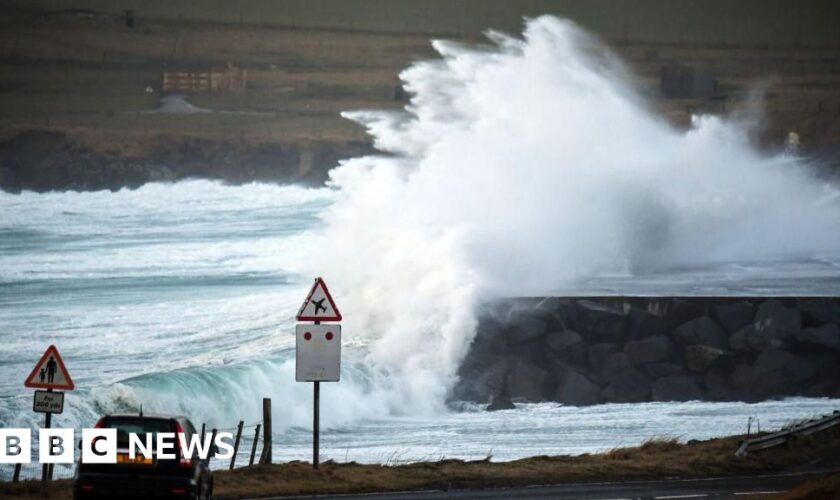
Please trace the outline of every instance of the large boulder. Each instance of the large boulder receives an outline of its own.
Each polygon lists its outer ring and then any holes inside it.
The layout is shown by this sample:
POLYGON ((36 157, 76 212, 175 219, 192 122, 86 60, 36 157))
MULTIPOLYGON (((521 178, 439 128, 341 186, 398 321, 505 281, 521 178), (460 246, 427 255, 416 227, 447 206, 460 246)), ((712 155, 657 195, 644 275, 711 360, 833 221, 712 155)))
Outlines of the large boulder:
POLYGON ((788 330, 783 330, 771 321, 757 321, 740 330, 730 337, 729 343, 732 350, 738 352, 758 352, 768 348, 778 348, 786 346, 791 336, 788 330))
POLYGON ((507 352, 506 326, 492 318, 482 318, 479 322, 476 334, 471 343, 468 351, 459 368, 459 374, 462 378, 475 379, 489 366, 499 359, 500 355, 507 352))
POLYGON ((752 366, 744 364, 740 364, 734 367, 731 377, 732 386, 742 397, 749 393, 758 380, 760 375, 757 369, 752 366))
POLYGON ((618 373, 632 369, 632 364, 628 355, 623 352, 616 352, 607 357, 597 372, 603 380, 608 380, 618 373))
POLYGON ((685 348, 685 359, 687 368, 691 371, 701 373, 706 371, 713 366, 732 356, 728 352, 718 348, 704 345, 691 345, 685 348))
POLYGON ((618 347, 616 344, 608 343, 599 343, 595 344, 589 345, 587 351, 587 357, 591 368, 596 372, 600 372, 603 365, 607 358, 618 351, 618 347))
POLYGON ((654 337, 649 337, 641 340, 628 342, 625 348, 625 352, 628 356, 632 364, 637 367, 652 363, 667 361, 672 359, 674 352, 674 346, 672 341, 666 336, 658 336, 654 337))
POLYGON ((533 306, 532 313, 535 317, 546 322, 548 331, 561 331, 567 329, 570 324, 568 313, 569 311, 568 307, 562 307, 563 303, 570 300, 553 297, 549 297, 540 300, 533 306))
POLYGON ((673 335, 676 340, 684 346, 699 345, 705 345, 724 349, 728 347, 728 337, 726 333, 713 319, 703 316, 689 321, 681 325, 675 330, 673 335))
POLYGON ((571 330, 551 333, 546 337, 546 343, 551 353, 551 359, 578 364, 582 364, 586 361, 587 348, 581 335, 571 330))
POLYGON ((662 317, 641 309, 633 308, 627 313, 626 324, 627 338, 633 340, 639 339, 652 336, 666 335, 670 333, 671 329, 668 321, 662 317))
POLYGON ((828 348, 836 351, 840 351, 840 327, 835 324, 827 324, 822 326, 813 328, 804 328, 796 338, 801 343, 814 346, 820 348, 828 348))
POLYGON ((761 304, 756 313, 754 324, 761 329, 771 329, 779 331, 782 337, 787 337, 798 334, 801 328, 801 315, 797 309, 787 307, 780 301, 776 299, 771 299, 761 304))
POLYGON ((560 309, 561 299, 557 297, 546 297, 536 302, 538 303, 534 306, 534 310, 543 313, 556 313, 560 309))
POLYGON ((505 386, 498 393, 491 398, 490 404, 486 407, 486 411, 494 411, 514 409, 515 407, 505 386))
POLYGON ((584 334, 588 338, 593 338, 608 341, 618 341, 622 340, 624 336, 625 320, 625 315, 622 310, 616 309, 588 300, 580 300, 575 302, 575 308, 577 330, 584 334))
POLYGON ((515 310, 510 314, 509 321, 509 327, 507 333, 508 341, 510 345, 514 345, 526 343, 534 340, 545 334, 547 329, 547 322, 543 319, 536 318, 531 311, 525 310, 515 310))
POLYGON ((788 352, 779 349, 769 348, 761 353, 755 361, 753 365, 761 377, 776 372, 780 373, 785 379, 795 382, 802 382, 811 378, 816 372, 816 366, 808 360, 788 352))
POLYGON ((685 370, 682 365, 674 363, 651 363, 642 367, 643 372, 652 379, 656 379, 669 376, 685 374, 685 370))
POLYGON ((715 369, 711 369, 703 376, 702 385, 705 390, 705 398, 709 400, 720 401, 730 400, 734 399, 732 392, 732 386, 729 381, 729 377, 724 372, 715 369))
POLYGON ((513 362, 507 374, 506 385, 507 393, 512 401, 531 402, 539 402, 545 400, 544 393, 549 375, 547 371, 533 365, 519 361, 513 362))
POLYGON ((690 401, 702 399, 703 394, 697 382, 689 376, 675 375, 658 379, 653 384, 651 389, 653 401, 690 401))
POLYGON ((733 394, 737 399, 752 402, 760 401, 771 397, 784 395, 788 393, 790 385, 783 374, 779 371, 763 373, 758 369, 753 366, 740 364, 736 366, 732 373, 731 380, 733 390, 733 394))
POLYGON ((745 301, 735 303, 718 305, 713 309, 715 318, 725 329, 730 334, 735 333, 751 323, 754 317, 754 308, 752 304, 745 301))
POLYGON ((629 403, 635 403, 648 401, 650 397, 650 380, 643 374, 637 370, 630 369, 614 374, 600 394, 602 398, 606 402, 629 403))
POLYGON ((840 323, 840 301, 829 299, 812 299, 799 304, 798 308, 801 312, 803 316, 803 320, 810 325, 817 325, 833 323, 837 324, 840 323))
MULTIPOLYGON (((814 358, 807 358, 813 362, 817 368, 817 372, 814 377, 817 380, 831 381, 835 385, 840 384, 840 364, 837 359, 837 354, 832 352, 827 355, 812 357, 814 358)), ((830 394, 829 392, 822 395, 830 394)))
POLYGON ((811 363, 792 354, 778 349, 768 348, 759 355, 753 365, 739 365, 735 367, 731 378, 733 387, 737 396, 741 399, 749 401, 757 401, 771 397, 804 393, 808 386, 807 381, 812 378, 816 371, 815 367, 811 363))
POLYGON ((478 324, 476 334, 473 340, 474 347, 480 347, 487 348, 496 352, 503 352, 507 345, 507 326, 497 319, 490 317, 482 317, 478 324))
POLYGON ((801 318, 799 312, 795 309, 786 307, 780 300, 772 299, 764 302, 759 306, 753 322, 737 331, 730 337, 729 342, 731 349, 737 352, 758 352, 768 347, 777 348, 787 345, 789 339, 797 334, 801 328, 801 318))
POLYGON ((572 370, 567 370, 561 377, 558 383, 553 399, 558 402, 569 405, 578 406, 592 405, 600 402, 600 387, 591 381, 583 375, 572 370))
POLYGON ((453 389, 452 398, 456 400, 471 401, 481 403, 485 403, 489 402, 504 389, 506 375, 510 366, 510 362, 506 359, 499 359, 494 362, 488 367, 475 373, 462 373, 458 382, 453 389))
POLYGON ((705 315, 705 311, 695 303, 690 302, 682 299, 674 299, 669 303, 667 310, 667 317, 672 320, 672 325, 681 325, 695 318, 700 317, 705 315))

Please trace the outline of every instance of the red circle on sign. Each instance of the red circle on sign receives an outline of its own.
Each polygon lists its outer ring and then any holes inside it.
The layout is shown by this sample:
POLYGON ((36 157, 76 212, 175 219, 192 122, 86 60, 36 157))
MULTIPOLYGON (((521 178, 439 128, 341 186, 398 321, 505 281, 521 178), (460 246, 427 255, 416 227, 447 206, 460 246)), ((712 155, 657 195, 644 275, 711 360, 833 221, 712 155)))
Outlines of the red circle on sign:
POLYGON ((304 335, 304 339, 308 341, 311 340, 312 336, 310 332, 305 332, 304 335))
POLYGON ((333 333, 329 331, 326 334, 326 339, 329 341, 333 339, 333 333))

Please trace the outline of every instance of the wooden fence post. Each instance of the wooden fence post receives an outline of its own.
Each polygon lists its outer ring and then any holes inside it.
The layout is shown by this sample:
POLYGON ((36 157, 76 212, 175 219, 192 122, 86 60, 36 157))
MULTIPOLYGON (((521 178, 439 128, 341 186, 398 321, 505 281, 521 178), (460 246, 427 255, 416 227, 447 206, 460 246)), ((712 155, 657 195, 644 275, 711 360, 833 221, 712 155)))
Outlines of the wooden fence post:
POLYGON ((263 398, 263 448, 259 463, 262 464, 272 464, 272 434, 271 411, 271 398, 263 398))
POLYGON ((217 432, 217 428, 213 428, 211 432, 211 436, 209 449, 211 453, 208 453, 208 463, 210 458, 215 458, 216 452, 216 451, 214 443, 216 436, 217 432))
POLYGON ((256 424, 255 433, 251 451, 250 455, 249 466, 253 466, 255 458, 255 454, 261 426, 260 424, 256 424))
POLYGON ((243 421, 239 421, 238 425, 235 439, 234 444, 233 455, 230 463, 229 470, 233 470, 234 468, 240 443, 241 436, 243 429, 244 423, 243 421))

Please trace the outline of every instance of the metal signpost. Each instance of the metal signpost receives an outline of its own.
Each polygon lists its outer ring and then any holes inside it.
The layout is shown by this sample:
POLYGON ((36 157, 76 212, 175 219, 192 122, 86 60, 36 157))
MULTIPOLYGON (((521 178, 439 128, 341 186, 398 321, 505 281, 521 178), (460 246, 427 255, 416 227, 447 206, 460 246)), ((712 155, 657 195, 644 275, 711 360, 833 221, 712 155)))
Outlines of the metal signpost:
POLYGON ((340 322, 342 317, 332 298, 324 281, 319 277, 315 281, 297 316, 297 321, 311 321, 315 324, 300 324, 296 326, 296 382, 314 382, 313 421, 313 468, 319 468, 319 412, 320 382, 338 382, 340 378, 341 324, 320 324, 324 322, 340 322))
MULTIPOLYGON (((26 379, 24 385, 29 388, 46 389, 35 391, 33 403, 33 411, 46 414, 44 428, 51 428, 51 415, 55 413, 62 414, 64 403, 64 392, 52 392, 56 390, 73 390, 75 386, 55 345, 50 345, 26 379)), ((42 481, 50 478, 52 470, 49 464, 43 464, 42 481)))

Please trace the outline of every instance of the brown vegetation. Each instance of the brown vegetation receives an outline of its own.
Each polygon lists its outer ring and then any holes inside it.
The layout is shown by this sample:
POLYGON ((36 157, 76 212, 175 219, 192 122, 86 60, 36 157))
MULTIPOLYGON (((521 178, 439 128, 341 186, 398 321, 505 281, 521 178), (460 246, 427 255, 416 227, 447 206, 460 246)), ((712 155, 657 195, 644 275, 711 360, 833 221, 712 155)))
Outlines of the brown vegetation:
POLYGON ((779 500, 834 500, 840 497, 840 473, 830 476, 808 481, 790 491, 778 496, 779 500))
MULTIPOLYGON (((772 471, 803 464, 814 464, 840 453, 840 432, 835 430, 815 436, 803 437, 786 445, 751 454, 744 458, 735 458, 734 453, 741 436, 736 436, 682 444, 671 438, 654 438, 636 447, 615 449, 602 454, 587 454, 579 456, 540 456, 509 462, 444 460, 395 466, 326 462, 317 472, 307 463, 299 462, 242 468, 232 472, 220 471, 215 474, 216 495, 220 498, 238 498, 277 495, 374 492, 425 489, 478 488, 575 482, 665 478, 690 478, 735 475, 772 471)), ((71 481, 63 480, 44 485, 36 481, 0 484, 0 498, 21 498, 47 496, 51 498, 69 498, 71 481)))

